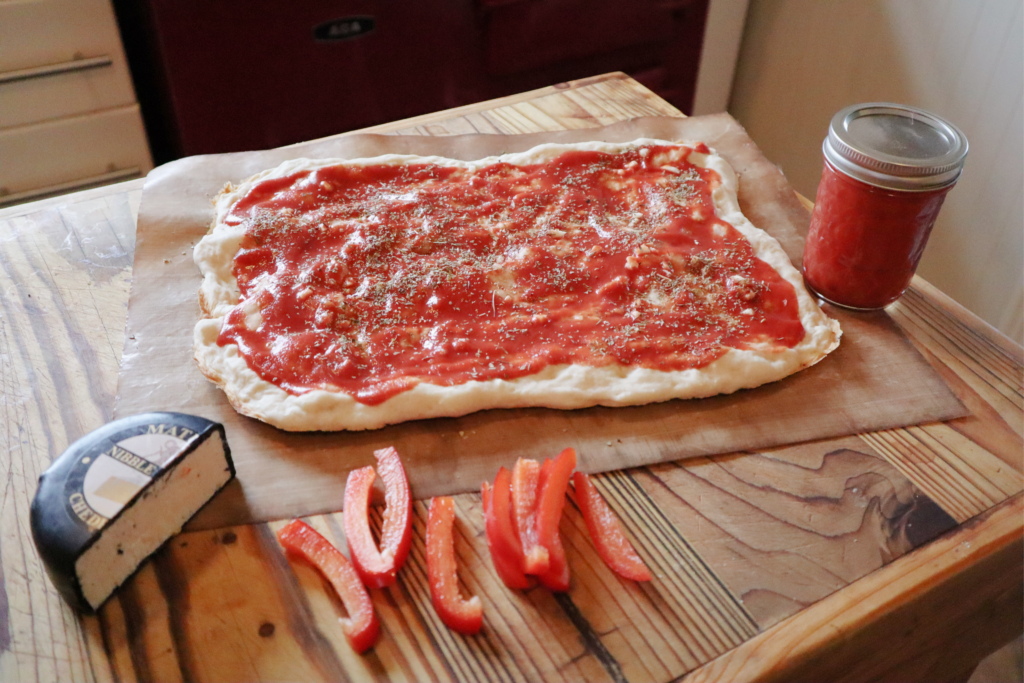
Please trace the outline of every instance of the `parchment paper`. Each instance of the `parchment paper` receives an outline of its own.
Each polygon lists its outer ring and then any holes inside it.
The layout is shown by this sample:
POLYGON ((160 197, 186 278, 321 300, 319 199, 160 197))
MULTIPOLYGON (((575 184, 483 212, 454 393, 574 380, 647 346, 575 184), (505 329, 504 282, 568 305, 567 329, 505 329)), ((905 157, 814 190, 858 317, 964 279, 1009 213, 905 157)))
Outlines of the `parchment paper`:
POLYGON ((389 444, 400 449, 416 498, 474 490, 501 465, 511 466, 517 457, 544 458, 570 445, 577 448, 581 470, 596 472, 703 455, 740 451, 953 418, 967 414, 963 406, 884 312, 855 314, 828 307, 826 312, 840 321, 844 332, 840 348, 819 364, 782 381, 732 395, 627 408, 489 410, 460 418, 417 421, 369 432, 287 433, 235 413, 220 390, 202 376, 192 358, 192 329, 200 314, 196 293, 201 277, 192 260, 192 247, 206 232, 213 216, 211 199, 227 181, 238 181, 282 161, 302 156, 356 158, 392 152, 470 159, 527 149, 542 142, 627 141, 643 137, 707 142, 731 163, 740 177, 739 204, 752 222, 776 237, 799 267, 809 217, 780 171, 766 159, 735 120, 725 114, 682 119, 642 118, 602 128, 515 136, 487 135, 440 137, 356 135, 339 137, 267 151, 186 158, 157 168, 148 175, 141 204, 125 343, 115 409, 117 418, 150 410, 172 410, 200 415, 224 423, 239 477, 201 511, 189 527, 203 528, 341 510, 347 471, 373 462, 372 451, 389 444))

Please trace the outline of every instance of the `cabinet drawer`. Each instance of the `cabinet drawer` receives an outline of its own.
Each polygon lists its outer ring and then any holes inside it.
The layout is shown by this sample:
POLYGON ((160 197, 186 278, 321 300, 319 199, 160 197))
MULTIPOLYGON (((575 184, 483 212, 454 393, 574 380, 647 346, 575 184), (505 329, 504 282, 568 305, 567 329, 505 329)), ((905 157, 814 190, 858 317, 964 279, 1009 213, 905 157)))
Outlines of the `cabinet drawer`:
POLYGON ((108 0, 0 0, 0 129, 131 104, 135 99, 113 12, 108 0))
POLYGON ((0 203, 6 203, 32 192, 48 189, 69 191, 79 184, 88 185, 115 178, 119 175, 130 176, 133 169, 139 174, 146 174, 152 167, 140 112, 137 104, 116 109, 60 120, 0 130, 0 203))
POLYGON ((124 61, 112 6, 108 0, 0 0, 0 73, 68 62, 75 59, 77 55, 88 57, 107 55, 123 65, 124 61))
POLYGON ((3 81, 4 74, 0 72, 0 129, 130 105, 135 102, 134 93, 122 64, 111 63, 106 66, 93 67, 83 70, 72 70, 45 76, 3 81))
POLYGON ((637 46, 650 45, 662 46, 672 39, 676 21, 668 4, 649 0, 635 0, 629 3, 618 0, 547 0, 543 2, 504 1, 488 10, 486 34, 488 72, 493 75, 513 74, 637 46))

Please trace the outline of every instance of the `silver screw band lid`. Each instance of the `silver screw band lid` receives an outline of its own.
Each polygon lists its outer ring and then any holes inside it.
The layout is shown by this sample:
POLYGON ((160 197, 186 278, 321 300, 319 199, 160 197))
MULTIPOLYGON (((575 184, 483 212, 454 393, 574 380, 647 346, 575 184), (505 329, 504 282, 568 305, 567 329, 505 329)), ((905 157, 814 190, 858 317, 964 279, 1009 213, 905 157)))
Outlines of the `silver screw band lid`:
POLYGON ((865 103, 844 108, 833 117, 823 147, 824 156, 836 169, 858 180, 884 189, 919 191, 937 189, 954 183, 961 172, 968 149, 967 139, 957 127, 938 116, 917 108, 891 103, 865 103))

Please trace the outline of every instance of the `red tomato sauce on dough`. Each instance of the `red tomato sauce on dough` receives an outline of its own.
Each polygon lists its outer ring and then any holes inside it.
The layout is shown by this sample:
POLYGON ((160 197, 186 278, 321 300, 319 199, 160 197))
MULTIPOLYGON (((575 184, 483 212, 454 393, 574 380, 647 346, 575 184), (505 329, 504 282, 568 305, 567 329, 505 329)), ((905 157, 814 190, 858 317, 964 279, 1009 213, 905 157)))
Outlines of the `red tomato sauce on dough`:
POLYGON ((715 217, 711 193, 721 182, 716 172, 689 163, 689 154, 708 150, 702 144, 672 162, 670 147, 633 148, 620 155, 573 150, 543 164, 519 166, 499 162, 476 171, 427 164, 336 166, 260 182, 232 208, 225 222, 243 225, 245 232, 233 266, 241 293, 240 302, 226 317, 217 343, 236 344, 255 373, 295 395, 320 388, 348 393, 364 404, 376 405, 422 381, 441 385, 529 376, 555 364, 624 365, 668 371, 704 367, 731 349, 767 344, 775 348, 793 347, 804 337, 793 286, 757 257, 739 231, 715 217))

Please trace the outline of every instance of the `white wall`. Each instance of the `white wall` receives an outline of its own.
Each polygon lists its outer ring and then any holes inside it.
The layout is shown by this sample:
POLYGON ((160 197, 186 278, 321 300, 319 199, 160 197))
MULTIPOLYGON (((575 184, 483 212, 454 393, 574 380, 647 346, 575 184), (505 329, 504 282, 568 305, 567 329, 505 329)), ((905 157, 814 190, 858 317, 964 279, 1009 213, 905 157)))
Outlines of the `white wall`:
POLYGON ((749 0, 710 0, 693 103, 693 115, 699 115, 719 113, 726 110, 729 101, 742 39, 749 0))
POLYGON ((813 198, 822 167, 820 147, 833 113, 850 104, 871 101, 892 101, 918 106, 948 118, 966 133, 971 147, 963 175, 947 199, 918 273, 1019 343, 1024 343, 1024 68, 1024 19, 1021 0, 750 0, 729 108, 769 158, 779 165, 797 190, 813 198))

